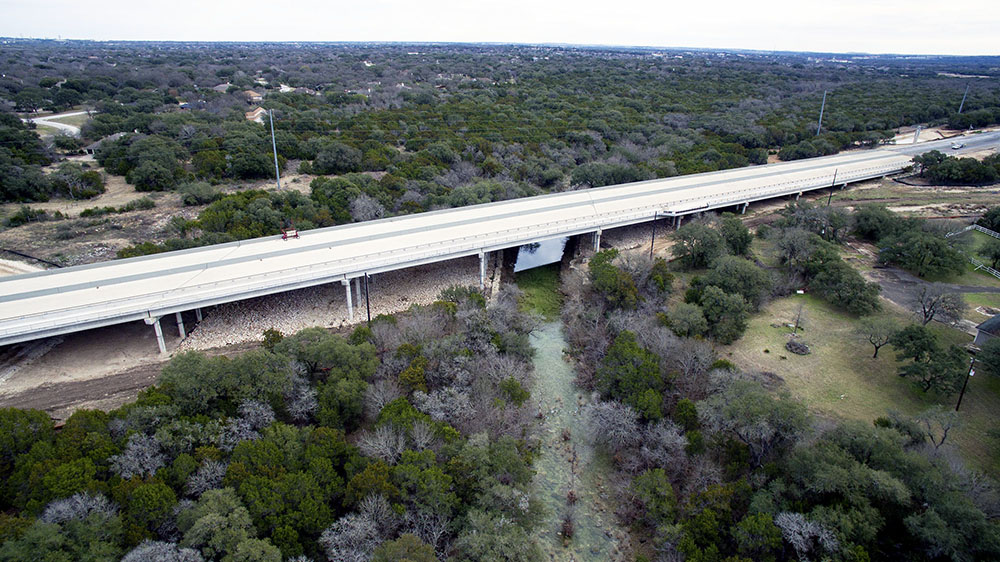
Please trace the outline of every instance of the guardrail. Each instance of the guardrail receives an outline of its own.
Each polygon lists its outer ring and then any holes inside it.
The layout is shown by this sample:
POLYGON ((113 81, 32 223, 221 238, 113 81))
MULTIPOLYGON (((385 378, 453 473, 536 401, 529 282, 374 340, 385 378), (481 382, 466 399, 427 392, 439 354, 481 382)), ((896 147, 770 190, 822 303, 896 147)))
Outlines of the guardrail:
MULTIPOLYGON (((648 203, 618 211, 600 212, 540 223, 529 228, 511 227, 481 235, 466 236, 428 244, 407 245, 350 259, 336 259, 280 270, 241 276, 220 281, 177 288, 63 308, 54 319, 52 311, 30 313, 7 319, 16 325, 0 329, 0 337, 16 338, 25 334, 50 332, 74 325, 103 325, 165 315, 172 312, 349 279, 371 272, 385 271, 462 257, 550 238, 619 227, 651 220, 657 215, 661 217, 682 216, 718 208, 831 187, 830 173, 821 176, 787 181, 670 201, 669 207, 659 203, 648 203)), ((836 177, 837 186, 900 172, 909 162, 898 162, 845 171, 836 177)), ((595 212, 603 202, 591 198, 589 204, 595 212)))

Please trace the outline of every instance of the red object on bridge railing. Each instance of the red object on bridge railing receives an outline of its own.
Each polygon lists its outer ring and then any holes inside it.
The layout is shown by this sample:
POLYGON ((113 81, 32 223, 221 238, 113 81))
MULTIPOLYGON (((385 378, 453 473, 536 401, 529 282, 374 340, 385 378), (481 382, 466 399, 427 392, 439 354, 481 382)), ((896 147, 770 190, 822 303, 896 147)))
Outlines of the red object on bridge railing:
POLYGON ((299 238, 299 234, 296 228, 292 227, 293 228, 285 228, 281 229, 282 235, 282 240, 286 240, 290 238, 299 238))

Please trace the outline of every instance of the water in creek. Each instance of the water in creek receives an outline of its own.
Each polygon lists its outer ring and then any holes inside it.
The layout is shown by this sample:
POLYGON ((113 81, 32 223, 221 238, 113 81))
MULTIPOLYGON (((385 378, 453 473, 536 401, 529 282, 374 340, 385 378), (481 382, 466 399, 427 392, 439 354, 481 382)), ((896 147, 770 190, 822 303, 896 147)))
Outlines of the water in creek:
POLYGON ((562 259, 563 253, 569 237, 564 237, 546 240, 536 243, 520 246, 513 271, 517 272, 558 262, 562 259))
POLYGON ((567 562, 624 560, 617 542, 625 536, 618 526, 609 499, 611 495, 604 476, 611 473, 610 461, 605 455, 597 454, 586 438, 583 426, 582 406, 585 398, 574 385, 574 374, 571 366, 563 357, 563 350, 566 346, 558 321, 540 325, 530 336, 536 354, 534 360, 536 379, 533 395, 544 415, 541 428, 542 448, 535 464, 537 474, 534 482, 537 494, 547 506, 546 520, 540 525, 537 537, 548 559, 567 562), (572 538, 566 539, 564 521, 572 520, 572 538))

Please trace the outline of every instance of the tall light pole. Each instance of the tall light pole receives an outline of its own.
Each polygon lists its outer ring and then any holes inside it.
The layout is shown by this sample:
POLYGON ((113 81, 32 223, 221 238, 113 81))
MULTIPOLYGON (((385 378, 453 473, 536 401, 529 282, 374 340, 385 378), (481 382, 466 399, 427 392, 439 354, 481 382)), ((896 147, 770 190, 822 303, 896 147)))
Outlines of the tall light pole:
POLYGON ((825 101, 827 97, 827 92, 828 91, 824 90, 823 98, 822 100, 817 129, 816 135, 819 136, 822 124, 822 120, 825 107, 825 101))
POLYGON ((961 114, 964 107, 964 104, 966 100, 971 84, 967 84, 967 87, 964 94, 958 110, 958 114, 961 114))
POLYGON ((958 412, 968 384, 969 379, 974 375, 974 367, 975 357, 970 358, 970 366, 960 394, 960 396, 956 405, 955 411, 958 412))
POLYGON ((281 189, 280 180, 280 175, 277 155, 276 148, 276 144, 274 132, 273 121, 273 108, 269 112, 270 125, 272 140, 272 146, 274 155, 274 159, 276 175, 276 179, 277 189, 280 190, 281 189))
POLYGON ((653 258, 654 249, 653 246, 655 241, 656 221, 658 217, 658 211, 654 211, 654 218, 652 224, 652 230, 650 250, 650 260, 654 259, 653 258))

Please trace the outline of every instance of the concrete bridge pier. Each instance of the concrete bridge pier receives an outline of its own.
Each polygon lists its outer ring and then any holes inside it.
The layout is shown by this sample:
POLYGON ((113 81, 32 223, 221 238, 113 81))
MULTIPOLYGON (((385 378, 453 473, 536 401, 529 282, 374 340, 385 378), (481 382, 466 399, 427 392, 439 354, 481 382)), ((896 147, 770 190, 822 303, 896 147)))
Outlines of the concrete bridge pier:
POLYGON ((600 244, 602 229, 599 229, 593 234, 594 250, 595 253, 600 251, 600 244))
POLYGON ((354 314, 352 296, 352 291, 349 280, 345 279, 341 281, 346 291, 346 296, 349 316, 349 321, 353 322, 354 318, 354 314))
POLYGON ((201 322, 203 319, 202 311, 200 307, 195 309, 196 318, 197 322, 201 322))
POLYGON ((746 211, 748 207, 749 202, 744 202, 742 209, 740 214, 745 214, 746 211))
POLYGON ((362 302, 362 278, 357 276, 354 280, 355 292, 355 302, 357 302, 359 306, 362 302))
POLYGON ((478 254, 479 260, 479 288, 481 293, 485 293, 486 262, 487 254, 488 253, 481 250, 478 254))
POLYGON ((167 352, 160 322, 160 317, 156 317, 154 318, 146 318, 145 321, 148 325, 153 325, 160 354, 164 356, 167 352))
POLYGON ((185 325, 184 327, 183 317, 181 312, 176 312, 175 314, 179 335, 182 340, 186 337, 185 325))

